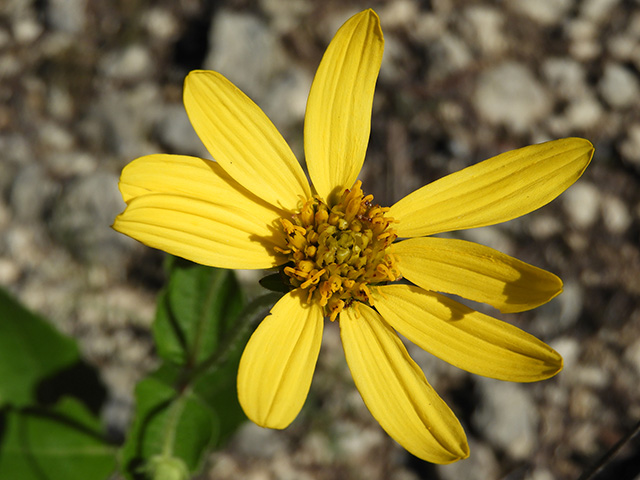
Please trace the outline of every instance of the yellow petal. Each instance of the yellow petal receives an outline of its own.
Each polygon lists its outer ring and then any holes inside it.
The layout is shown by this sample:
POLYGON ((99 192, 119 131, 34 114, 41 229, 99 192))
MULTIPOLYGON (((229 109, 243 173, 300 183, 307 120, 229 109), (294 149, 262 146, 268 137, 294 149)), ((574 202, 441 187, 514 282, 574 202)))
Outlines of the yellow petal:
POLYGON ((408 239, 395 244, 393 252, 399 262, 398 266, 404 278, 427 290, 454 294, 475 301, 489 304, 503 312, 518 312, 534 308, 549 301, 562 291, 562 281, 551 273, 528 264, 490 248, 474 243, 461 240, 428 237, 408 239))
POLYGON ((546 379, 558 373, 562 368, 562 357, 550 347, 531 335, 511 325, 480 313, 442 295, 422 290, 418 287, 405 285, 388 285, 372 289, 375 307, 390 325, 408 339, 428 352, 457 367, 473 373, 497 379, 518 382, 530 382, 546 379))
POLYGON ((368 409, 389 435, 415 456, 430 462, 444 464, 468 457, 469 451, 464 431, 454 414, 428 383, 423 373, 412 359, 396 334, 376 312, 361 303, 357 311, 350 307, 340 314, 341 336, 347 362, 357 387, 368 409))
POLYGON ((297 416, 303 405, 307 396, 320 349, 323 329, 323 309, 316 304, 308 304, 302 300, 300 296, 293 292, 287 294, 275 304, 271 312, 261 323, 251 337, 243 353, 238 370, 238 399, 245 413, 254 423, 264 427, 280 429, 287 427, 297 416))
POLYGON ((284 217, 288 213, 267 203, 243 187, 237 182, 215 162, 194 157, 181 155, 159 154, 153 154, 136 159, 127 165, 123 170, 120 178, 119 187, 125 202, 129 202, 134 197, 152 193, 160 193, 182 195, 206 201, 225 201, 230 205, 253 212, 266 223, 272 224, 277 218, 284 217))
POLYGON ((567 138, 525 147, 504 153, 437 180, 411 193, 391 207, 388 215, 398 221, 395 227, 399 237, 413 237, 496 224, 524 215, 547 204, 575 182, 582 174, 591 160, 594 149, 589 141, 578 138, 567 138))
POLYGON ((252 198, 243 196, 235 183, 227 183, 223 172, 211 161, 203 169, 194 163, 197 159, 180 158, 177 163, 192 162, 184 169, 175 169, 175 183, 173 187, 163 186, 163 182, 170 181, 167 171, 152 173, 149 168, 158 162, 162 163, 166 157, 152 156, 136 160, 123 171, 121 187, 124 196, 129 201, 125 211, 116 218, 112 228, 147 245, 201 264, 223 268, 243 268, 247 269, 268 268, 283 263, 287 260, 275 254, 274 247, 284 248, 285 242, 276 225, 277 213, 260 203, 254 203, 252 198), (193 175, 202 172, 204 184, 198 185, 193 175), (146 182, 141 174, 146 171, 150 177, 146 182), (156 188, 170 193, 153 193, 156 188), (182 189, 190 191, 181 194, 182 189))
POLYGON ((351 187, 355 182, 363 164, 370 134, 372 104, 375 86, 383 54, 384 40, 376 13, 369 9, 350 18, 338 31, 325 52, 314 79, 308 99, 304 131, 304 142, 307 165, 312 182, 318 194, 328 200, 332 194, 351 187))
POLYGON ((243 186, 270 204, 289 210, 296 210, 300 200, 310 198, 310 189, 303 170, 285 141, 272 123, 259 107, 235 86, 219 73, 210 71, 193 71, 186 77, 184 91, 184 102, 187 113, 196 132, 212 156, 224 169, 227 173, 243 186))

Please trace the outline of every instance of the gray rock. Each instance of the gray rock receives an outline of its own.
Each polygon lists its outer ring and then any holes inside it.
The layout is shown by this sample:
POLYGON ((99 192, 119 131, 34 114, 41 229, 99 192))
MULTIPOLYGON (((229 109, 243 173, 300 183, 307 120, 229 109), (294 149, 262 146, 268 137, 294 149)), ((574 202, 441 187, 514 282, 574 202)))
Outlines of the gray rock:
POLYGON ((97 173, 90 176, 78 179, 71 183, 63 190, 60 201, 55 206, 50 227, 53 235, 70 251, 78 258, 90 264, 99 264, 115 271, 125 271, 123 263, 137 246, 137 242, 111 229, 115 216, 124 210, 124 203, 117 188, 118 177, 107 173, 97 173))
POLYGON ((237 446, 239 452, 249 457, 262 458, 270 458, 279 453, 286 452, 285 438, 279 431, 260 427, 252 422, 246 422, 236 433, 234 437, 234 442, 237 446))
POLYGON ((43 221, 46 210, 50 207, 52 200, 58 191, 58 187, 56 183, 52 181, 40 165, 35 164, 21 170, 15 178, 11 190, 10 203, 15 219, 26 222, 43 221))
POLYGON ((576 324, 583 310, 584 304, 584 291, 582 286, 577 281, 570 279, 564 279, 563 290, 561 294, 546 304, 541 306, 535 310, 535 316, 530 328, 526 329, 535 335, 544 338, 552 337, 560 333, 568 331, 576 324))
POLYGON ((304 117, 307 100, 312 80, 312 77, 305 70, 298 68, 292 67, 277 75, 271 83, 268 95, 267 94, 261 104, 264 111, 278 128, 283 130, 301 122, 304 117))
POLYGON ((530 386, 484 378, 480 378, 478 382, 478 388, 481 400, 478 408, 472 416, 472 421, 477 429, 484 434, 489 442, 496 447, 502 449, 511 457, 515 459, 521 459, 528 458, 535 450, 537 443, 537 431, 539 420, 539 415, 531 398, 527 391, 530 386))
POLYGON ((87 121, 82 125, 84 135, 101 148, 111 152, 125 159, 131 159, 146 154, 158 151, 158 147, 150 143, 149 139, 154 125, 159 117, 162 101, 158 86, 152 83, 143 82, 137 85, 132 89, 118 92, 112 91, 105 92, 94 106, 87 121))
POLYGON ((546 91, 534 76, 528 67, 520 63, 514 62, 506 62, 481 74, 473 99, 475 106, 479 114, 486 120, 495 125, 502 125, 515 132, 522 132, 531 127, 548 114, 551 108, 551 102, 546 91))
POLYGON ((449 465, 439 465, 436 467, 439 477, 443 480, 458 480, 462 479, 469 480, 484 480, 498 478, 500 477, 500 469, 498 463, 492 450, 486 443, 482 443, 470 437, 468 440, 471 454, 467 459, 459 461, 449 465))
POLYGON ((607 103, 615 108, 628 108, 637 104, 637 100, 639 92, 638 78, 628 69, 617 63, 608 63, 605 67, 603 76, 598 85, 599 91, 607 103))
POLYGON ((168 104, 161 107, 161 110, 158 116, 158 122, 154 128, 155 134, 162 145, 169 147, 170 151, 181 154, 188 155, 194 155, 208 158, 209 156, 204 146, 192 126, 182 104, 168 104))
POLYGON ((314 4, 309 0, 289 0, 285 2, 281 0, 260 0, 260 7, 271 19, 273 29, 278 32, 284 32, 289 31, 298 25, 302 17, 312 10, 314 4))
POLYGON ((226 10, 217 11, 210 31, 209 42, 209 51, 204 62, 204 67, 221 73, 257 103, 260 104, 266 92, 266 88, 273 74, 278 68, 278 46, 275 36, 266 23, 254 15, 226 10))
POLYGON ((86 20, 86 10, 87 0, 50 0, 46 3, 47 7, 46 15, 48 20, 54 29, 62 31, 66 33, 77 34, 81 32, 85 28, 86 20))
POLYGON ((430 68, 428 76, 435 80, 441 80, 469 66, 473 60, 472 55, 468 47, 464 41, 457 36, 445 32, 444 34, 428 46, 428 52, 430 68))

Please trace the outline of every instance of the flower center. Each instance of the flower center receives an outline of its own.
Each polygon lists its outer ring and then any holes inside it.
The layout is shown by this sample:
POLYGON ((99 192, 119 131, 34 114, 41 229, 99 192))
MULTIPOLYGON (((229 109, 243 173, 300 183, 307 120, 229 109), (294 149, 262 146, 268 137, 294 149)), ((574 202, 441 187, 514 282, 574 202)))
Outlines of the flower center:
POLYGON ((288 256, 293 265, 284 267, 284 271, 293 287, 308 291, 307 302, 316 302, 325 309, 325 314, 333 321, 342 310, 354 301, 372 303, 368 286, 397 279, 400 275, 396 265, 396 261, 389 248, 397 236, 391 225, 394 220, 384 215, 390 209, 371 204, 374 196, 362 194, 361 182, 357 181, 351 190, 345 190, 337 204, 330 207, 318 198, 309 199, 298 213, 294 214, 291 219, 281 219, 287 242, 286 248, 277 250, 288 256))

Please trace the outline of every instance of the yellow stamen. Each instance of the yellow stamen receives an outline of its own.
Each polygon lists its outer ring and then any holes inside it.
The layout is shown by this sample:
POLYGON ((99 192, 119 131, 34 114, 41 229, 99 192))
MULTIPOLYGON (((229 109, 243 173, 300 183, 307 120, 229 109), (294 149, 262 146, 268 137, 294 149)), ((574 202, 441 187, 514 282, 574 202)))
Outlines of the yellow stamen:
POLYGON ((344 308, 353 306, 357 310, 359 301, 373 305, 369 286, 395 280, 401 276, 396 266, 397 260, 390 252, 391 245, 397 236, 391 226, 395 220, 384 216, 389 209, 372 204, 373 196, 364 194, 361 188, 361 182, 357 181, 350 190, 345 190, 339 200, 331 206, 316 197, 305 201, 300 211, 289 218, 282 218, 281 222, 287 244, 285 248, 276 247, 277 252, 287 255, 294 266, 287 266, 284 270, 294 288, 307 289, 307 303, 315 302, 322 307, 332 322, 344 308))

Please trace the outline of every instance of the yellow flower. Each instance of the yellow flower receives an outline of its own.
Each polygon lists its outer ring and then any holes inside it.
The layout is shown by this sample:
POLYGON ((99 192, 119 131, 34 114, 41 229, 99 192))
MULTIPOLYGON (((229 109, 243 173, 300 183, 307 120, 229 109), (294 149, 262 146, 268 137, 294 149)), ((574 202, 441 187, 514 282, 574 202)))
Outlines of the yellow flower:
POLYGON ((496 379, 527 382, 550 378, 562 369, 562 359, 552 348, 522 330, 473 310, 436 292, 453 294, 490 305, 505 313, 535 308, 561 293, 563 283, 555 275, 483 246, 466 241, 431 237, 438 233, 490 225, 522 216, 550 202, 579 178, 590 161, 594 149, 588 141, 575 138, 562 139, 507 152, 436 181, 413 192, 387 209, 376 205, 357 180, 367 149, 374 89, 381 62, 384 42, 377 15, 369 9, 350 18, 338 31, 322 59, 309 94, 304 129, 304 146, 311 184, 277 129, 254 103, 218 72, 192 71, 185 80, 184 101, 191 123, 216 162, 186 156, 157 154, 136 159, 123 170, 120 187, 127 209, 117 217, 113 228, 146 244, 205 265, 225 268, 258 269, 280 266, 292 289, 280 299, 253 334, 243 354, 238 373, 238 398, 248 417, 263 427, 285 428, 295 419, 306 399, 319 352, 325 318, 338 319, 347 363, 365 404, 387 433, 414 455, 430 462, 449 463, 468 456, 468 446, 461 423, 429 384, 399 338, 396 331, 425 350, 464 370, 496 379), (391 283, 403 277, 411 283, 391 283))

